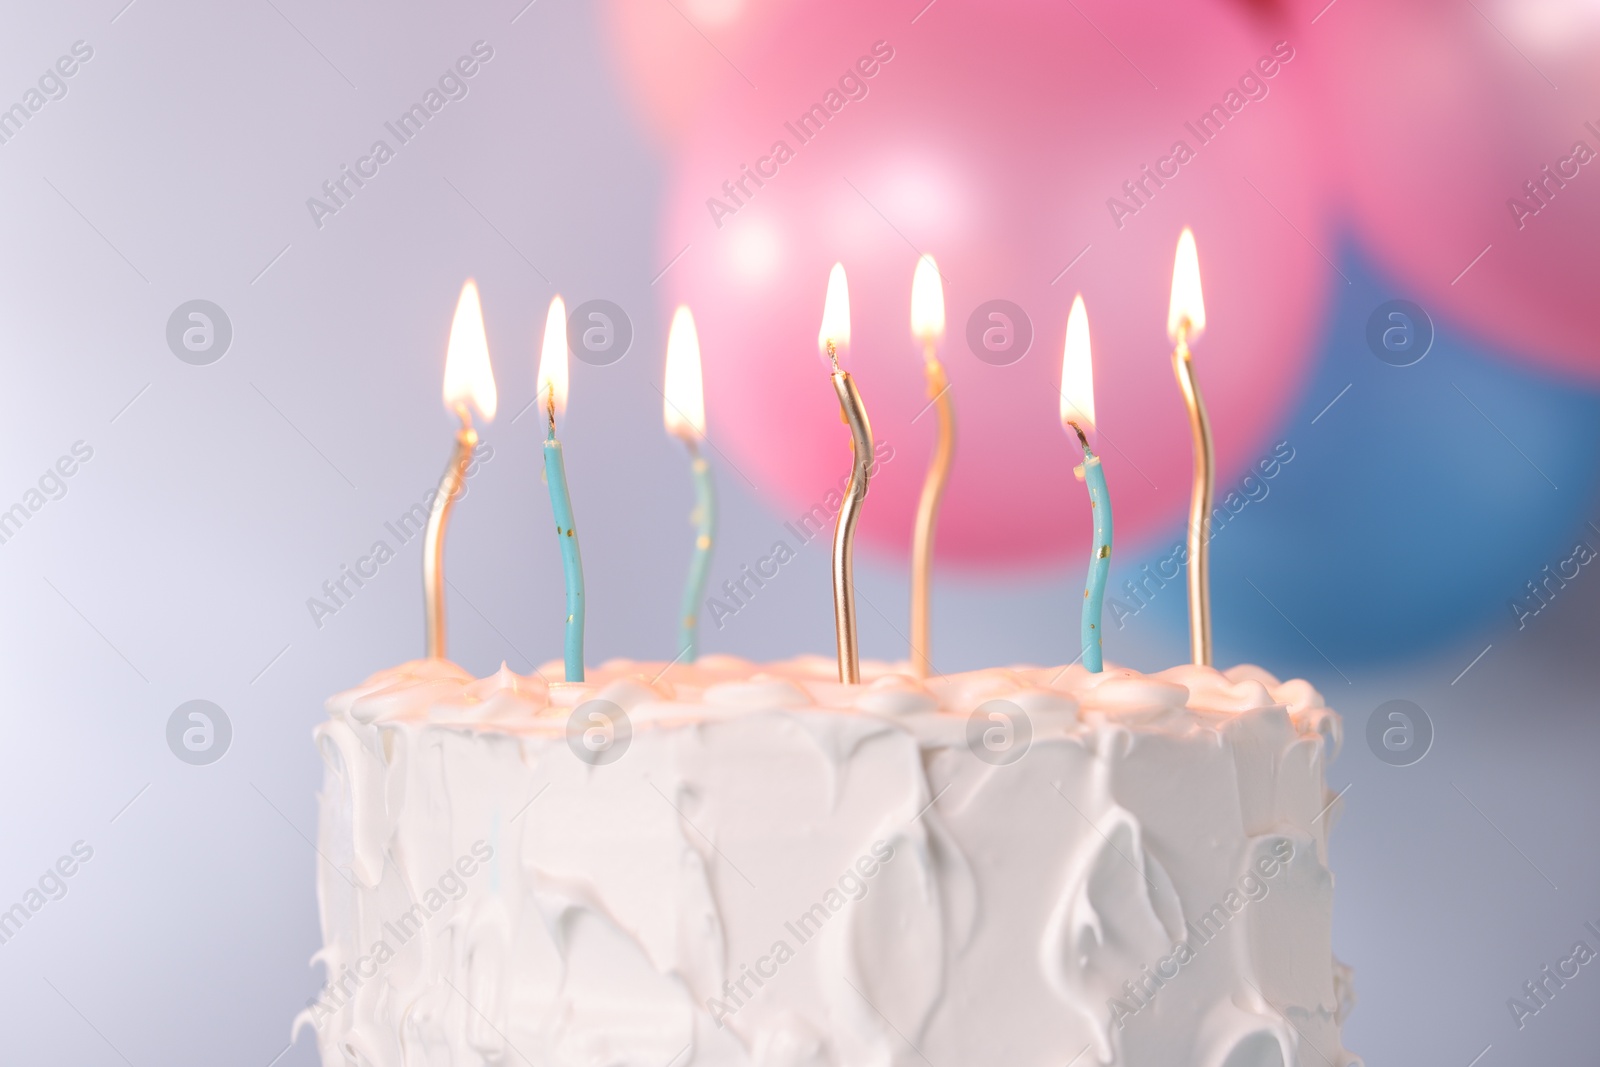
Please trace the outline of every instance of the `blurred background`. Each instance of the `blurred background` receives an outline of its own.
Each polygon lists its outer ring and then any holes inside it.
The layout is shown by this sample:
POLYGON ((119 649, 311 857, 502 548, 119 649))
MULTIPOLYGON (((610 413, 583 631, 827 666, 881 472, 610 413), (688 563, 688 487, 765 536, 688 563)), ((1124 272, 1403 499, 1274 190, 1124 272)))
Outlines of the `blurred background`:
MULTIPOLYGON (((1596 640, 1600 638, 1600 361, 1593 313, 1600 244, 1600 6, 1589 0, 1119 0, 889 0, 869 5, 753 0, 498 0, 460 5, 106 0, 9 10, 0 54, 0 345, 11 412, 0 429, 0 597, 4 597, 0 902, 32 913, 0 946, 6 1063, 311 1065, 315 1043, 289 1023, 318 989, 314 811, 322 770, 309 736, 328 695, 423 651, 419 544, 388 529, 438 482, 455 429, 439 398, 450 315, 466 276, 481 288, 501 407, 449 534, 451 655, 477 674, 559 660, 563 588, 541 475, 534 365, 547 302, 609 301, 626 345, 578 353, 562 432, 589 582, 589 658, 670 659, 691 537, 688 460, 660 423, 665 330, 676 302, 694 306, 704 352, 711 459, 723 505, 712 588, 757 559, 848 470, 848 445, 814 344, 828 265, 846 263, 855 318, 851 365, 891 459, 872 486, 858 566, 864 656, 905 659, 909 522, 932 440, 908 300, 916 256, 931 252, 945 277, 949 324, 942 348, 961 429, 934 583, 933 664, 942 671, 1073 658, 1090 519, 1055 412, 1062 338, 1073 293, 1085 294, 1094 339, 1101 434, 1119 530, 1104 650, 1110 661, 1152 671, 1187 659, 1183 581, 1147 581, 1182 540, 1190 446, 1164 328, 1174 243, 1183 224, 1195 228, 1210 323, 1194 354, 1217 433, 1219 518, 1212 550, 1217 658, 1310 678, 1345 716, 1345 746, 1330 775, 1345 807, 1334 837, 1337 954, 1355 969, 1358 998, 1345 1043, 1369 1062, 1510 1063, 1592 1059, 1600 1028, 1600 980, 1585 968, 1520 1025, 1507 1002, 1582 941, 1600 950, 1600 860, 1587 841, 1599 803, 1596 640), (204 763, 168 739, 177 708, 208 700, 218 730, 204 763), (382 540, 395 557, 337 603, 324 590, 382 540), (1028 342, 986 349, 981 329, 1002 299, 1028 342)), ((720 627, 703 617, 703 649, 765 660, 833 649, 827 550, 814 541, 720 627)))

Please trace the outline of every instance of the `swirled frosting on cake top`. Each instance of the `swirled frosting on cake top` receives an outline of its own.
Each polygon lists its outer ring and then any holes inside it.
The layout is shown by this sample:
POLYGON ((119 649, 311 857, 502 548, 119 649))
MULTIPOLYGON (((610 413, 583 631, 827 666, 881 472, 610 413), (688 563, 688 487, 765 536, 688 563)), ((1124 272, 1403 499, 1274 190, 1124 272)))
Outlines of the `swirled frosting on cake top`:
POLYGON ((805 1067, 864 1064, 1081 1063, 1262 1067, 1354 1063, 1338 1031, 1351 997, 1347 973, 1332 957, 1327 831, 1340 810, 1323 773, 1340 744, 1340 720, 1305 681, 1282 682, 1259 668, 1178 667, 1152 675, 1119 669, 1012 667, 915 680, 904 665, 863 663, 863 685, 840 685, 832 661, 809 657, 765 666, 711 655, 691 665, 610 661, 579 684, 560 683, 558 662, 528 677, 504 669, 482 680, 445 661, 407 662, 331 699, 317 738, 329 771, 322 804, 320 886, 328 984, 301 1019, 317 1029, 325 1063, 402 1064, 540 1063, 805 1067))

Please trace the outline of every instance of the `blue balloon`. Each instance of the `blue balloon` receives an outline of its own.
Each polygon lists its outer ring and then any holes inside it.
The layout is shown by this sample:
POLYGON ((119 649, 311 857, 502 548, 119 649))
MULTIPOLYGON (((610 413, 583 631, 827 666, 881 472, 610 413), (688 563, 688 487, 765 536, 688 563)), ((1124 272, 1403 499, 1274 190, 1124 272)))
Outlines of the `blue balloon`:
MULTIPOLYGON (((1340 258, 1350 284, 1339 284, 1328 331, 1302 403, 1283 423, 1250 475, 1232 484, 1219 484, 1211 547, 1215 662, 1257 662, 1280 674, 1303 672, 1332 678, 1368 663, 1415 656, 1479 631, 1489 641, 1518 631, 1600 547, 1600 530, 1588 523, 1600 480, 1600 391, 1528 371, 1430 317, 1353 250, 1340 258)), ((1165 546, 1125 566, 1114 581, 1106 625, 1114 630, 1119 610, 1149 615, 1167 627, 1187 627, 1183 576, 1158 587, 1179 563, 1165 546)), ((1220 353, 1206 374, 1226 373, 1220 353)), ((1175 528, 1165 545, 1181 542, 1183 531, 1175 528)))

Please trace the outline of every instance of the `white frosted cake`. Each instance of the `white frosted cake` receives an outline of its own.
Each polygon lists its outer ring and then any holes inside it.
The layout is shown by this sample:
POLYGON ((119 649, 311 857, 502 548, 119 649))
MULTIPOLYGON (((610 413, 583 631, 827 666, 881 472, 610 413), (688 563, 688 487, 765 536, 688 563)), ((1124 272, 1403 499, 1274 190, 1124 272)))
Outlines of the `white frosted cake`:
POLYGON ((481 680, 444 661, 418 661, 384 672, 329 702, 330 719, 315 732, 328 769, 321 809, 319 886, 327 984, 301 1018, 317 1030, 324 1064, 830 1067, 834 1065, 1237 1067, 1342 1067, 1359 1062, 1341 1046, 1340 1023, 1352 1000, 1348 972, 1331 955, 1327 832, 1339 809, 1323 773, 1340 742, 1340 721, 1310 685, 1243 666, 1224 673, 1188 665, 1149 676, 1126 670, 1000 668, 918 682, 888 664, 863 664, 863 686, 839 685, 831 659, 760 665, 713 655, 692 666, 613 661, 572 686, 502 672, 481 680))

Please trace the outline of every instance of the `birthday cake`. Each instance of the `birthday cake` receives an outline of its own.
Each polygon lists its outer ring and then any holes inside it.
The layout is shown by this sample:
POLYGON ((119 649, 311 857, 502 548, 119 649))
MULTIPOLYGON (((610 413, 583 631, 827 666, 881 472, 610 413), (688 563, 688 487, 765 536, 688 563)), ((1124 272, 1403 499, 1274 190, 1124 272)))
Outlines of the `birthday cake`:
POLYGON ((572 685, 506 671, 479 680, 443 659, 406 663, 332 699, 316 737, 328 771, 321 800, 319 890, 326 984, 300 1018, 315 1030, 326 1065, 574 1064, 652 1067, 982 1064, 1278 1067, 1358 1064, 1342 1046, 1340 1025, 1352 1001, 1349 973, 1332 955, 1327 833, 1341 806, 1325 787, 1325 765, 1340 748, 1341 722, 1306 681, 1281 682, 1255 667, 1088 672, 1081 667, 992 669, 917 681, 901 666, 863 663, 863 685, 840 685, 832 659, 760 665, 714 655, 691 665, 612 661, 572 685))

